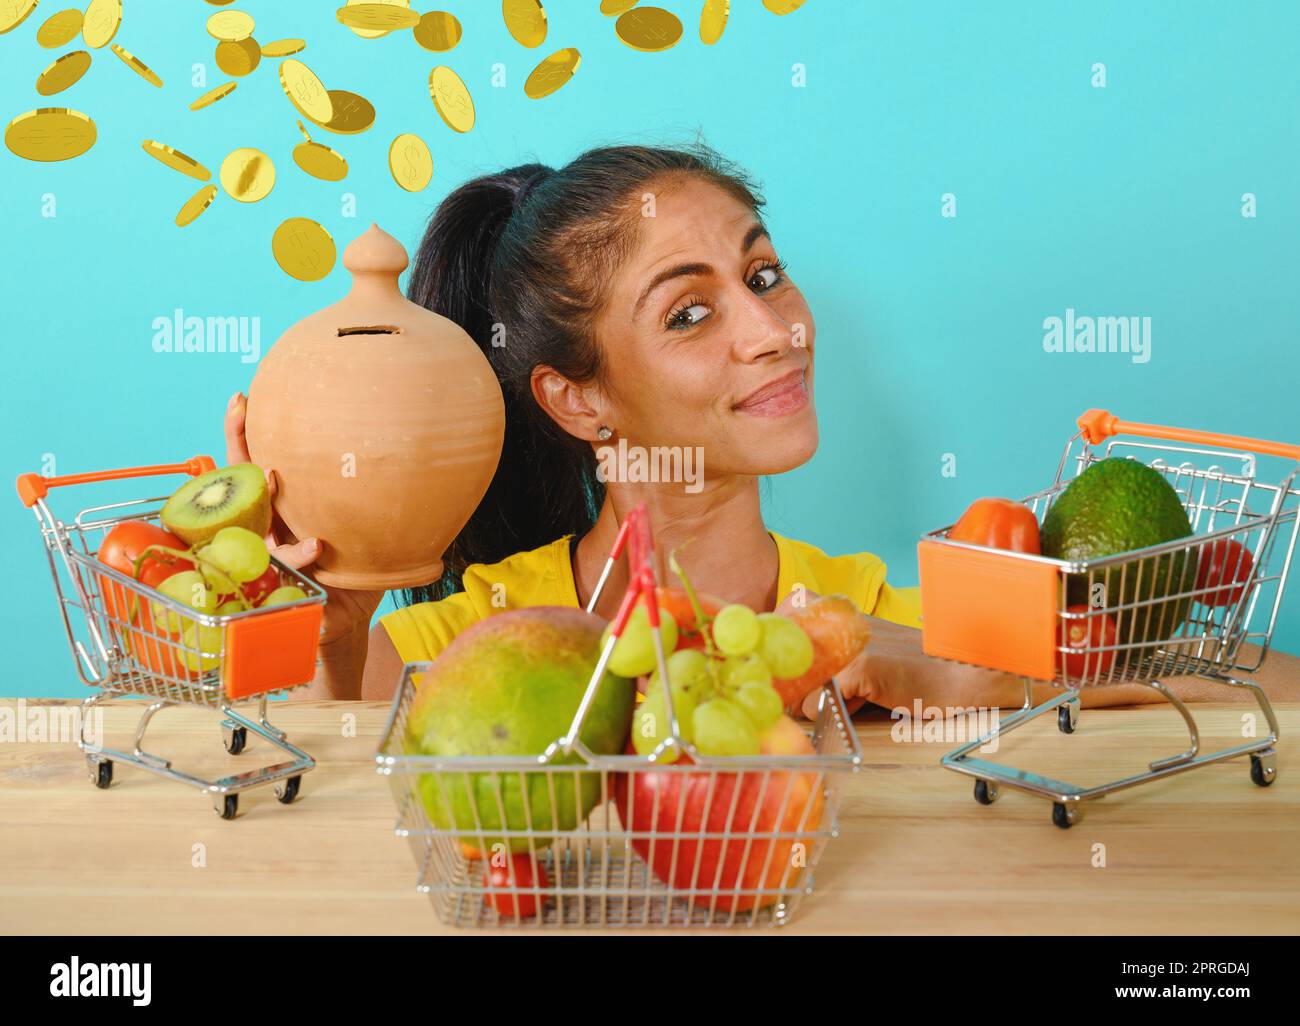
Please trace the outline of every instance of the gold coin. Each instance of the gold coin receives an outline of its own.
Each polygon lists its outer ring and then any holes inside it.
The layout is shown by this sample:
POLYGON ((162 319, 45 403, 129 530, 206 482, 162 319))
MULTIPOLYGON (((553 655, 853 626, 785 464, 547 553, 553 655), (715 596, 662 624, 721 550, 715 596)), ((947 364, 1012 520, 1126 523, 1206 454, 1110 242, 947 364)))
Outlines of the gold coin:
POLYGON ((233 0, 206 0, 206 2, 214 6, 225 6, 235 1, 233 0))
POLYGON ((707 45, 714 45, 722 36, 728 19, 730 0, 706 0, 701 12, 699 29, 701 41, 707 45))
POLYGON ((118 44, 111 44, 111 50, 129 67, 147 81, 160 88, 164 85, 159 76, 140 60, 118 44))
POLYGON ((306 141, 310 142, 312 141, 311 137, 305 128, 301 120, 297 120, 297 125, 301 133, 306 141))
POLYGON ((418 45, 429 51, 442 52, 453 49, 461 39, 462 27, 458 19, 451 13, 439 11, 424 13, 412 32, 418 45))
POLYGON ((420 21, 420 15, 406 7, 371 2, 355 4, 337 9, 336 14, 337 20, 351 28, 391 31, 412 28, 420 21))
POLYGON ((227 82, 207 92, 191 103, 190 110, 196 111, 212 105, 234 91, 238 83, 234 82, 227 82))
POLYGON ((327 146, 309 140, 295 146, 292 155, 295 162, 304 172, 316 178, 327 181, 340 181, 348 174, 348 164, 344 157, 327 146))
POLYGON ((39 94, 47 96, 63 91, 77 82, 91 65, 91 55, 85 49, 68 53, 57 59, 41 73, 36 82, 36 90, 39 94))
POLYGON ((673 14, 665 9, 654 7, 637 7, 626 12, 617 19, 615 30, 618 38, 631 48, 644 52, 656 52, 668 49, 680 42, 683 30, 680 20, 673 14))
MULTIPOLYGON (((370 39, 386 36, 390 33, 391 29, 370 29, 348 26, 351 32, 360 37, 370 39)), ((411 0, 378 0, 381 5, 409 8, 411 0)), ((373 3, 373 0, 346 0, 345 7, 358 6, 369 2, 373 3)))
POLYGON ((84 153, 92 147, 98 137, 95 123, 85 114, 66 108, 41 108, 18 116, 11 121, 5 130, 5 145, 17 156, 33 161, 50 162, 71 159, 84 153))
POLYGON ((260 200, 270 193, 275 183, 275 168, 270 158, 259 150, 248 148, 239 148, 227 155, 220 168, 220 181, 226 192, 233 198, 241 202, 252 203, 260 200))
POLYGON ((144 151, 167 166, 199 181, 206 181, 211 178, 211 172, 197 161, 182 152, 154 140, 146 140, 141 144, 144 151))
POLYGON ((327 229, 309 218, 296 217, 285 220, 274 232, 272 242, 272 250, 277 263, 285 273, 298 280, 310 282, 320 280, 329 274, 335 264, 336 250, 335 244, 327 229))
POLYGON ((334 115, 333 105, 329 94, 317 76, 301 62, 295 59, 285 59, 279 67, 279 76, 282 87, 294 107, 311 121, 321 124, 329 122, 334 115))
POLYGON ((786 15, 800 8, 807 0, 763 0, 763 6, 772 13, 778 15, 786 15))
POLYGON ((110 42, 120 26, 122 11, 121 0, 91 0, 84 14, 82 33, 86 45, 92 49, 101 48, 110 42))
POLYGON ((547 20, 545 12, 539 0, 502 0, 502 15, 508 30, 513 38, 523 46, 531 48, 537 47, 545 40, 547 32, 547 20))
POLYGON ((354 135, 364 132, 373 125, 375 118, 375 110, 372 104, 362 96, 345 90, 329 90, 328 95, 333 111, 333 117, 327 122, 322 122, 309 118, 314 124, 336 134, 354 135))
POLYGON ((216 185, 210 184, 200 188, 181 208, 176 215, 175 222, 178 227, 185 227, 191 223, 210 206, 218 191, 216 185))
POLYGON ((270 58, 278 58, 288 56, 300 52, 305 49, 306 43, 303 39, 288 38, 277 40, 261 46, 261 55, 270 58))
POLYGON ((527 96, 534 99, 540 99, 555 92, 570 80, 580 65, 581 57, 578 49, 570 47, 557 51, 541 61, 529 75, 524 85, 524 91, 527 96))
POLYGON ((242 11, 219 11, 208 17, 206 28, 209 35, 218 40, 236 42, 249 38, 255 29, 255 22, 252 16, 242 11))
POLYGON ((433 172, 433 160, 427 146, 420 137, 410 133, 405 133, 396 137, 390 146, 388 159, 390 170, 395 181, 401 188, 411 192, 417 192, 423 190, 431 180, 433 172))
POLYGON ((639 0, 601 0, 600 11, 604 16, 618 16, 635 6, 639 0))
POLYGON ((36 38, 39 45, 44 48, 58 48, 70 42, 82 31, 83 15, 79 9, 67 9, 51 15, 38 29, 36 38))
POLYGON ((254 39, 248 38, 237 42, 223 41, 217 44, 215 52, 215 61, 221 71, 235 77, 242 77, 254 71, 261 61, 262 51, 254 39))
POLYGON ((37 0, 0 0, 0 34, 5 34, 20 25, 37 7, 37 0))
POLYGON ((475 111, 471 97, 462 80, 451 68, 444 66, 437 66, 430 73, 429 86, 431 97, 439 114, 445 123, 453 130, 462 133, 470 131, 475 123, 475 111))

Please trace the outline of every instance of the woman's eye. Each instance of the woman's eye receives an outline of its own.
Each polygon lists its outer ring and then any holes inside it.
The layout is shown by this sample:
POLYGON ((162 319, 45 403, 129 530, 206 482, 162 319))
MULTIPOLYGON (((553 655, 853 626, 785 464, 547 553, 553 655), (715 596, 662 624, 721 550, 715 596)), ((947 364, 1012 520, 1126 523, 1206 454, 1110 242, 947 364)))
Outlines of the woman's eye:
POLYGON ((704 303, 692 302, 687 305, 678 308, 670 316, 667 324, 670 329, 681 330, 695 326, 708 316, 708 308, 704 303))
POLYGON ((783 280, 783 274, 784 264, 779 262, 761 267, 751 276, 749 284, 754 291, 766 291, 774 287, 783 280))

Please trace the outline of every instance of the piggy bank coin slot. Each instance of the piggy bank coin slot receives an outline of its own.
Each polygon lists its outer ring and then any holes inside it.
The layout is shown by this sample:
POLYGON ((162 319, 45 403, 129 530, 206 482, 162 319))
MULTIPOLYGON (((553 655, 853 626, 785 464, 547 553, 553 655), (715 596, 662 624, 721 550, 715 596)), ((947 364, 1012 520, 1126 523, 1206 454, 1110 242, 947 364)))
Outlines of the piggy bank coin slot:
POLYGON ((401 333, 401 329, 395 326, 387 325, 377 325, 373 326, 358 326, 341 328, 337 329, 337 336, 342 337, 356 335, 393 335, 401 333))

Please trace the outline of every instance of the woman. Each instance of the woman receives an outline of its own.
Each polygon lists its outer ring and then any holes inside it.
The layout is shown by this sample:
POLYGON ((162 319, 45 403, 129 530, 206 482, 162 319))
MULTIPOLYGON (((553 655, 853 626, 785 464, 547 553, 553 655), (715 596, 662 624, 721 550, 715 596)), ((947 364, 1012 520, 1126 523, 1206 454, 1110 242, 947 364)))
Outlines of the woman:
MULTIPOLYGON (((757 479, 796 468, 814 456, 819 437, 814 395, 816 345, 813 315, 758 216, 764 202, 746 176, 703 145, 682 150, 629 146, 593 149, 557 171, 533 163, 470 181, 447 195, 428 225, 410 276, 409 297, 463 326, 488 356, 501 382, 506 404, 505 450, 486 496, 446 553, 443 578, 405 594, 406 606, 369 626, 383 593, 330 591, 318 675, 300 697, 385 699, 393 693, 404 661, 433 658, 466 626, 501 609, 548 603, 586 607, 625 511, 644 500, 654 529, 658 580, 668 582, 667 554, 688 541, 678 558, 698 590, 767 611, 796 594, 846 593, 872 621, 873 640, 852 667, 836 677, 853 709, 868 700, 882 705, 1019 705, 1024 694, 1018 678, 921 656, 918 592, 886 583, 884 563, 867 552, 837 557, 766 529, 761 514, 757 479), (596 451, 623 442, 632 447, 676 447, 701 454, 703 474, 698 489, 679 481, 599 480, 596 451)), ((244 397, 237 393, 226 412, 228 459, 245 462, 244 397)), ((329 539, 280 544, 275 555, 292 566, 308 567, 329 539)), ((595 612, 611 619, 626 585, 626 568, 618 565, 603 590, 595 612)), ((1084 703, 1144 701, 1155 693, 1133 686, 1091 690, 1084 703)))

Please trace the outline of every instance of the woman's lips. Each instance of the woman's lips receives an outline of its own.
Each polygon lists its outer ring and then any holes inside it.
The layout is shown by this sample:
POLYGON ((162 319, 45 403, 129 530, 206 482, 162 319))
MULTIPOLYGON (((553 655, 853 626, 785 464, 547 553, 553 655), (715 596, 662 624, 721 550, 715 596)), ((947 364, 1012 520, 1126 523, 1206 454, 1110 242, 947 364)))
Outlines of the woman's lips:
POLYGON ((808 402, 808 395, 803 370, 792 372, 733 408, 738 411, 753 415, 764 416, 779 416, 794 412, 806 406, 808 402))

